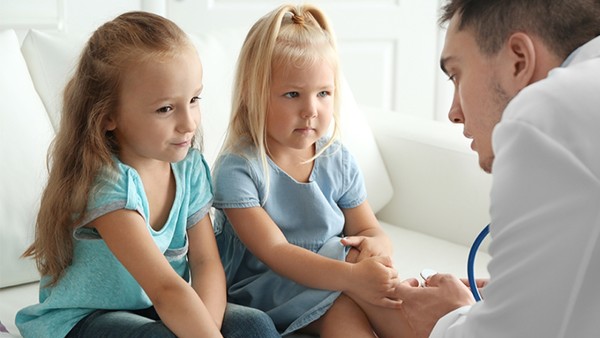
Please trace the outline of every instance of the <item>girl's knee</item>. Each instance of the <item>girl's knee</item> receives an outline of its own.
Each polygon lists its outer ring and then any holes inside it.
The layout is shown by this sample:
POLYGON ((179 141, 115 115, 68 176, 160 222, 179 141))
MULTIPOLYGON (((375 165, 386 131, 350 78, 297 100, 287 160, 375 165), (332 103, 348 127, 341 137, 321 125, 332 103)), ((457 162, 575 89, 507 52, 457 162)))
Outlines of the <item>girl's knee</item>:
POLYGON ((363 311, 351 298, 344 294, 341 294, 326 314, 322 317, 320 331, 322 337, 371 337, 375 338, 372 327, 366 315, 363 311))
POLYGON ((260 310, 235 304, 228 303, 225 313, 222 330, 224 336, 233 338, 236 337, 280 337, 280 336, 271 318, 264 312, 260 310))

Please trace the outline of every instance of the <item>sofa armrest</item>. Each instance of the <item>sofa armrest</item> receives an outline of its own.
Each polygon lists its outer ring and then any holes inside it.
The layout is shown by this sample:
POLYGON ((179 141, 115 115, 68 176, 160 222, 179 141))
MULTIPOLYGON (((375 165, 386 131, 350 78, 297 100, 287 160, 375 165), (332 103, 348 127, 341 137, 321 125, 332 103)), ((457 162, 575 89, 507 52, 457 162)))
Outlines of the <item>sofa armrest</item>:
POLYGON ((369 121, 392 182, 394 194, 391 200, 377 215, 382 221, 459 244, 469 246, 479 232, 489 221, 489 191, 491 184, 491 175, 486 174, 479 168, 477 154, 470 149, 469 142, 462 134, 462 127, 439 121, 430 120, 403 113, 368 107, 361 107, 369 121))

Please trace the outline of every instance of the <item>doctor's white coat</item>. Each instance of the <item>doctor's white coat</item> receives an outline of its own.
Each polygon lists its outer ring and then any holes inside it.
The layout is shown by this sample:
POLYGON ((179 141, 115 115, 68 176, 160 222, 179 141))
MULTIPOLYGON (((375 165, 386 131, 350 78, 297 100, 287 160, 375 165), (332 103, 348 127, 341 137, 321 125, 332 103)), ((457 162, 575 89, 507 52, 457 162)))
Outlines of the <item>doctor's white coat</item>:
POLYGON ((491 194, 491 243, 489 249, 492 259, 489 265, 490 281, 483 294, 484 301, 458 309, 440 318, 430 337, 536 338, 563 337, 567 338, 600 337, 600 36, 574 51, 561 67, 551 71, 547 78, 525 88, 510 102, 493 134, 493 145, 496 156, 493 166, 493 184, 491 194))

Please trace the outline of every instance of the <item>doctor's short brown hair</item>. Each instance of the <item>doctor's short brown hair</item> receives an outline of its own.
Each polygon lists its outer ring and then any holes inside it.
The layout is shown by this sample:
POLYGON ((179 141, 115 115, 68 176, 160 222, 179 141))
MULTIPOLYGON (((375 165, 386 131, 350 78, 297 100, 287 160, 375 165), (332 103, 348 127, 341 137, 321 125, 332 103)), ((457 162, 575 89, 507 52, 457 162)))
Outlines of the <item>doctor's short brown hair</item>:
POLYGON ((493 55, 499 51, 506 40, 512 33, 521 32, 539 37, 551 51, 563 60, 577 48, 600 34, 600 0, 448 0, 443 7, 439 22, 444 24, 452 19, 456 14, 458 21, 457 26, 459 30, 471 30, 480 49, 484 54, 493 55))

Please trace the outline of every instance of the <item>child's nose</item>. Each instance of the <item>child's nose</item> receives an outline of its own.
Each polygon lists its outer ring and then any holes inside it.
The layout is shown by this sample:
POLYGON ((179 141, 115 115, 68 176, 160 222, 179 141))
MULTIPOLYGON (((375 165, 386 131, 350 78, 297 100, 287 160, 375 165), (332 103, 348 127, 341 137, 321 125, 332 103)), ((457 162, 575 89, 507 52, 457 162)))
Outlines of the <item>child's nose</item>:
POLYGON ((197 125, 196 116, 198 113, 195 109, 191 109, 189 107, 179 112, 181 112, 179 117, 177 126, 178 130, 182 133, 195 132, 197 125))
POLYGON ((316 117, 318 113, 317 104, 316 100, 310 99, 308 99, 302 111, 302 116, 303 118, 308 119, 316 117))

